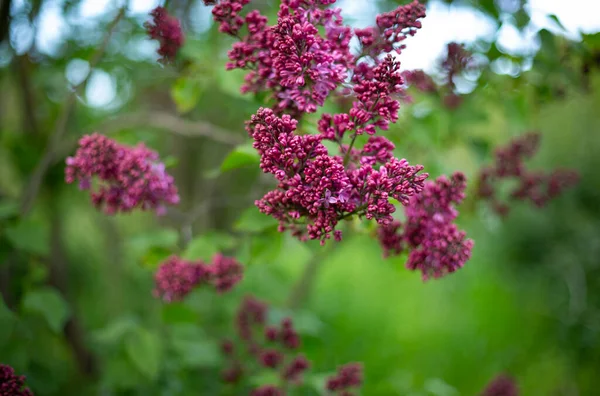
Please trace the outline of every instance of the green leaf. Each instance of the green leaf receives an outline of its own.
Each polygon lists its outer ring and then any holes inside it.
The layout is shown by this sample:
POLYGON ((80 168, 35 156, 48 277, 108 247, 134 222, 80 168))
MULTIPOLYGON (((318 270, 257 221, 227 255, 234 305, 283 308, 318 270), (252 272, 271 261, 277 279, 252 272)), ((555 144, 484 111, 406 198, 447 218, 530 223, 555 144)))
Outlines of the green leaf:
POLYGON ((221 171, 223 172, 239 168, 250 165, 258 165, 260 161, 260 157, 256 150, 252 146, 251 144, 245 144, 236 147, 233 151, 229 153, 222 163, 221 166, 221 171))
POLYGON ((159 370, 161 358, 161 340, 158 335, 144 328, 139 327, 127 336, 125 347, 127 355, 141 373, 149 379, 153 380, 157 377, 159 370))
POLYGON ((193 310, 182 302, 172 302, 174 303, 164 304, 162 308, 162 318, 163 322, 168 324, 185 323, 196 323, 198 320, 198 314, 193 310))
POLYGON ((178 165, 179 161, 178 157, 169 155, 169 156, 164 157, 163 162, 165 166, 165 168, 172 168, 178 165))
POLYGON ((552 20, 552 21, 556 23, 556 24, 561 30, 566 31, 566 30, 563 24, 562 24, 557 16, 553 14, 547 16, 552 20))
POLYGON ((237 242, 231 235, 215 232, 210 232, 205 234, 195 237, 189 244, 182 256, 184 259, 191 260, 203 260, 208 261, 218 252, 233 248, 237 242))
POLYGON ((275 219, 260 212, 257 207, 254 206, 244 211, 234 226, 235 230, 243 232, 255 232, 255 233, 264 231, 270 228, 275 229, 278 223, 275 219))
POLYGON ((182 363, 187 366, 196 368, 201 367, 216 367, 220 366, 222 359, 218 343, 214 340, 206 338, 201 328, 195 325, 189 324, 180 324, 171 326, 171 333, 170 337, 172 346, 182 363))
POLYGON ((94 332, 92 336, 95 341, 103 345, 113 345, 124 341, 126 336, 139 327, 138 320, 131 316, 126 316, 110 322, 106 327, 94 332))
POLYGON ((61 331, 69 316, 70 310, 66 302, 59 293, 55 289, 48 287, 37 289, 26 294, 23 301, 23 308, 25 311, 42 315, 46 320, 50 328, 57 333, 61 331))
POLYGON ((169 229, 160 229, 137 235, 129 240, 129 246, 133 251, 136 257, 143 257, 151 248, 158 248, 173 249, 177 247, 179 235, 175 230, 169 229))
POLYGON ((187 113, 195 107, 199 100, 202 93, 202 87, 200 81, 196 79, 192 79, 185 77, 180 77, 176 81, 171 90, 171 94, 172 98, 175 103, 177 108, 180 113, 187 113))
POLYGON ((266 385, 276 385, 280 383, 280 378, 278 373, 274 371, 263 371, 260 373, 252 376, 249 380, 252 385, 258 387, 266 385))
POLYGON ((163 247, 151 247, 143 256, 141 260, 141 265, 145 268, 153 270, 157 269, 160 264, 173 254, 171 250, 163 247))
POLYGON ((17 215, 19 210, 19 205, 17 201, 8 200, 4 200, 0 202, 0 220, 2 220, 13 217, 17 215))
POLYGON ((5 232, 8 239, 15 248, 26 252, 43 256, 49 254, 50 247, 49 238, 49 231, 46 224, 33 220, 27 219, 16 224, 16 225, 6 228, 5 232))

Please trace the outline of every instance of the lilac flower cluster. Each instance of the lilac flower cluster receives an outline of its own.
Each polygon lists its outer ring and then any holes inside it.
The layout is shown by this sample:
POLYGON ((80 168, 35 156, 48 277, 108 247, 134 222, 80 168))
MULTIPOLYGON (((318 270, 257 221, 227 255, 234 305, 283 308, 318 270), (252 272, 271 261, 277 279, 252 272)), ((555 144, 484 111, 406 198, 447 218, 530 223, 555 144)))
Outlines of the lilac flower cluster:
POLYGON ((519 391, 517 385, 514 380, 510 377, 506 375, 499 375, 489 383, 485 389, 481 394, 481 396, 519 396, 519 391))
POLYGON ((440 62, 439 67, 442 80, 441 85, 436 85, 432 78, 422 70, 403 71, 403 76, 408 86, 413 86, 418 90, 425 93, 438 93, 442 98, 442 102, 448 109, 452 110, 457 108, 462 104, 463 98, 456 91, 455 77, 468 70, 474 69, 476 65, 472 56, 461 44, 452 42, 447 45, 447 49, 445 57, 440 62))
POLYGON ((362 54, 368 55, 375 60, 380 54, 395 51, 399 53, 406 47, 402 43, 407 37, 416 35, 417 30, 422 27, 420 19, 425 18, 425 6, 414 0, 412 3, 399 7, 395 10, 381 14, 376 17, 376 26, 363 29, 356 29, 355 33, 362 47, 362 54))
MULTIPOLYGON (((238 383, 248 371, 254 373, 260 369, 275 370, 281 379, 278 385, 265 385, 253 390, 251 394, 260 396, 269 395, 285 395, 285 389, 302 384, 302 376, 310 368, 310 363, 302 354, 296 353, 301 345, 301 340, 290 318, 283 318, 278 326, 267 325, 268 304, 248 295, 242 302, 238 310, 235 321, 238 343, 228 340, 222 342, 222 352, 228 360, 228 366, 222 373, 222 380, 228 383, 238 383)), ((342 393, 351 387, 359 387, 362 382, 362 366, 357 362, 341 367, 337 375, 329 379, 326 389, 342 393)))
POLYGON ((341 396, 351 396, 355 394, 349 389, 353 388, 357 388, 361 386, 363 381, 363 368, 361 363, 350 363, 343 366, 339 367, 336 375, 328 379, 326 385, 326 389, 341 396))
MULTIPOLYGON (((222 343, 222 351, 229 361, 229 367, 223 371, 222 377, 225 382, 233 383, 238 382, 246 371, 250 369, 247 365, 253 363, 263 369, 276 370, 279 374, 281 381, 288 385, 296 385, 301 383, 303 374, 310 366, 308 360, 301 354, 294 353, 300 346, 300 338, 293 326, 291 319, 285 317, 278 326, 267 326, 267 316, 268 306, 256 298, 248 296, 242 301, 236 319, 237 335, 243 346, 236 347, 232 341, 227 340, 222 343)), ((267 385, 254 390, 251 395, 283 395, 283 389, 274 385, 267 385)))
POLYGON ((405 247, 410 248, 410 252, 407 264, 408 269, 421 271, 424 280, 431 278, 439 278, 460 268, 470 259, 473 241, 466 238, 466 233, 459 230, 453 222, 456 218, 459 212, 453 207, 465 198, 466 179, 462 173, 457 172, 449 179, 443 175, 434 182, 426 182, 424 189, 421 193, 412 197, 409 203, 405 208, 406 220, 404 225, 397 221, 379 228, 378 235, 386 256, 403 252, 405 247))
POLYGON ((286 111, 298 116, 304 113, 316 112, 317 106, 322 106, 329 93, 345 80, 352 56, 349 51, 349 42, 351 38, 351 29, 342 25, 341 9, 323 9, 318 6, 334 3, 330 0, 282 1, 278 15, 278 23, 274 26, 267 26, 267 18, 255 9, 243 17, 239 13, 249 0, 220 0, 212 10, 214 19, 220 26, 219 31, 240 39, 229 52, 228 69, 238 68, 249 70, 242 92, 257 92, 270 91, 276 103, 274 110, 279 114, 286 111), (246 25, 248 36, 242 37, 239 32, 246 25), (319 28, 325 29, 325 38, 319 34, 319 28))
POLYGON ((280 220, 280 232, 289 229, 300 239, 318 239, 323 242, 333 234, 337 240, 341 240, 341 232, 334 229, 339 220, 354 215, 364 216, 369 219, 375 219, 381 224, 390 223, 395 208, 388 200, 392 197, 405 204, 409 197, 421 191, 427 174, 418 174, 423 166, 410 166, 406 160, 398 160, 390 155, 394 145, 382 137, 372 138, 360 154, 365 154, 363 162, 345 167, 344 160, 341 156, 330 156, 321 141, 324 137, 320 135, 298 135, 294 133, 298 122, 287 115, 278 118, 271 109, 261 108, 250 120, 247 129, 254 142, 254 146, 261 155, 261 167, 265 172, 272 173, 279 182, 277 189, 269 192, 256 203, 261 212, 280 220), (384 162, 378 169, 372 167, 378 162, 384 162))
POLYGON ((178 204, 179 198, 173 178, 166 172, 164 164, 160 163, 158 154, 141 144, 134 147, 123 146, 105 136, 95 133, 81 138, 79 142, 79 147, 74 157, 67 157, 66 162, 65 179, 67 183, 72 183, 78 180, 81 189, 91 191, 91 197, 95 206, 103 209, 108 214, 114 214, 118 212, 130 212, 138 207, 144 210, 155 210, 158 215, 164 214, 166 210, 165 204, 178 204), (98 185, 93 189, 92 180, 95 176, 98 180, 98 185))
POLYGON ((155 286, 154 295, 162 299, 167 302, 179 301, 186 297, 192 290, 205 284, 209 284, 213 286, 219 294, 229 291, 238 283, 243 279, 243 266, 233 258, 226 257, 221 254, 216 254, 213 258, 211 264, 207 264, 201 261, 191 261, 185 260, 177 256, 171 256, 162 263, 155 274, 155 286))
POLYGON ((16 375, 15 370, 10 366, 4 364, 0 364, 0 396, 33 396, 33 393, 25 385, 25 376, 20 375, 16 375))
POLYGON ((578 173, 572 170, 564 169, 557 169, 549 173, 528 170, 523 160, 532 158, 538 150, 541 137, 539 133, 528 133, 511 141, 508 145, 498 148, 495 153, 495 163, 491 166, 485 167, 481 170, 479 178, 478 193, 479 198, 489 201, 496 212, 504 217, 510 212, 509 203, 498 198, 495 184, 502 180, 514 180, 518 185, 510 192, 509 199, 533 202, 536 207, 543 207, 552 199, 558 196, 566 189, 575 186, 579 179, 578 173))
POLYGON ((153 18, 153 22, 146 22, 144 26, 150 38, 159 41, 160 45, 157 51, 161 57, 158 61, 166 63, 174 60, 178 51, 182 46, 184 42, 184 37, 179 20, 169 15, 164 7, 159 6, 152 10, 150 14, 153 18))

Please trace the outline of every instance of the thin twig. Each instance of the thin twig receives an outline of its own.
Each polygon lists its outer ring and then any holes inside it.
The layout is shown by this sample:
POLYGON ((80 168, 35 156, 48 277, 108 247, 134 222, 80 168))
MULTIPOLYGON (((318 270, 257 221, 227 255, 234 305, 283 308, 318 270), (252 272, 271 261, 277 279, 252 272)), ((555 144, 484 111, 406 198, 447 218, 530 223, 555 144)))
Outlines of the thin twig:
POLYGON ((144 126, 167 130, 175 134, 187 137, 205 137, 218 142, 230 145, 236 145, 244 142, 244 138, 243 134, 237 135, 230 131, 205 121, 190 121, 167 112, 155 111, 125 114, 104 122, 95 128, 96 132, 107 134, 119 128, 128 128, 144 126))
POLYGON ((23 192, 21 204, 21 215, 24 216, 30 211, 41 186, 44 177, 48 169, 52 164, 55 156, 60 147, 60 143, 67 130, 67 126, 70 116, 80 92, 85 88, 94 70, 102 58, 115 28, 125 13, 125 8, 121 8, 116 16, 109 26, 103 41, 93 56, 89 63, 89 71, 84 80, 74 87, 68 96, 65 104, 56 124, 45 152, 35 169, 30 179, 23 192))

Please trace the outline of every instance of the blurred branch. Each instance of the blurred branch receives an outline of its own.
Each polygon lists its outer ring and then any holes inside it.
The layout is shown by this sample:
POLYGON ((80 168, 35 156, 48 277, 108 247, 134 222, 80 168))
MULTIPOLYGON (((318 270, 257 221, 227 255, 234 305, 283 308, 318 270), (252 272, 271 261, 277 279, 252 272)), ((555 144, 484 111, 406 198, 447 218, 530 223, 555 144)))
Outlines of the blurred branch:
POLYGON ((21 88, 22 101, 23 105, 23 125, 24 129, 29 131, 34 136, 39 136, 39 128, 36 115, 34 110, 36 101, 31 81, 31 76, 30 71, 31 63, 30 63, 27 55, 23 55, 15 57, 15 63, 13 64, 16 70, 21 88))
POLYGON ((44 176, 48 169, 52 164, 56 155, 60 148, 59 146, 67 129, 67 125, 72 111, 78 98, 85 87, 94 70, 102 58, 115 28, 125 13, 125 8, 121 8, 115 18, 109 25, 103 41, 93 56, 89 63, 90 67, 87 76, 77 85, 72 90, 67 99, 62 111, 57 121, 54 131, 50 137, 50 140, 45 152, 35 169, 30 179, 23 192, 21 204, 21 215, 24 216, 30 211, 41 186, 44 176))
POLYGON ((58 208, 55 199, 51 203, 50 213, 51 221, 51 251, 49 259, 49 281, 50 285, 57 289, 68 303, 73 311, 63 330, 66 340, 70 347, 82 373, 90 377, 94 377, 98 374, 96 360, 93 354, 87 347, 85 343, 85 338, 80 321, 75 313, 76 308, 68 292, 68 259, 64 247, 62 238, 64 233, 62 222, 62 214, 58 208))
POLYGON ((185 137, 205 137, 215 141, 231 145, 241 144, 244 140, 243 136, 239 136, 227 130, 205 121, 195 121, 187 120, 178 116, 165 112, 150 111, 132 114, 126 114, 114 118, 103 123, 96 128, 98 132, 106 134, 118 129, 141 127, 149 127, 163 129, 185 137))

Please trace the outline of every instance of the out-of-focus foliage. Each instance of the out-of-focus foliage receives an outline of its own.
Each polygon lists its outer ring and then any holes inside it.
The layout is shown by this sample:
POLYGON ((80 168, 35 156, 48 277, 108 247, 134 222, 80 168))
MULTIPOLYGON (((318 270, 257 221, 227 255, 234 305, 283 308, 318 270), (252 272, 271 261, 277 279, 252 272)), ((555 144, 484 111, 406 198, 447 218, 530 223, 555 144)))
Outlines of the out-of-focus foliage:
MULTIPOLYGON (((518 206, 503 221, 469 195, 458 218, 475 242, 474 255, 463 270, 442 280, 425 283, 404 268, 406 256, 384 260, 376 241, 360 223, 348 222, 355 235, 325 251, 277 232, 275 223, 252 205, 273 182, 261 176, 256 153, 250 148, 243 125, 264 99, 238 93, 244 75, 223 70, 230 41, 208 24, 210 10, 197 1, 169 1, 170 10, 181 19, 188 38, 175 66, 159 66, 142 28, 146 15, 127 12, 117 26, 102 59, 76 101, 59 148, 41 184, 31 212, 21 216, 23 194, 58 125, 72 86, 82 81, 117 9, 110 5, 96 18, 80 18, 81 1, 5 1, 1 1, 0 90, 0 360, 25 375, 35 395, 157 395, 240 394, 221 385, 219 377, 223 364, 218 342, 234 333, 233 318, 241 297, 250 293, 272 304, 270 321, 290 314, 303 338, 305 354, 314 363, 299 394, 318 395, 332 369, 351 360, 363 362, 365 369, 364 395, 475 395, 500 371, 514 375, 524 395, 597 395, 600 360, 600 181, 600 116, 600 34, 587 34, 579 41, 570 41, 545 29, 538 33, 540 48, 533 56, 507 53, 494 42, 478 42, 471 48, 482 63, 479 72, 464 77, 474 86, 457 109, 448 111, 440 97, 413 92, 414 104, 402 106, 400 121, 385 135, 397 145, 397 155, 425 165, 431 176, 461 170, 474 181, 481 166, 491 161, 493 148, 528 130, 542 131, 542 150, 533 163, 541 168, 572 167, 581 173, 580 185, 542 210, 518 206), (147 213, 107 217, 91 208, 89 197, 64 181, 64 158, 72 152, 79 135, 99 131, 130 145, 142 141, 160 153, 175 176, 183 202, 160 220, 147 213), (234 292, 220 297, 200 289, 183 302, 166 305, 152 297, 154 269, 171 253, 178 252, 188 259, 208 259, 218 251, 229 253, 246 265, 245 279, 234 292), (32 38, 49 9, 67 18, 59 43, 47 52, 32 38), (320 268, 308 298, 297 310, 286 309, 288 296, 309 262, 316 259, 320 268), (513 75, 493 73, 493 62, 508 65, 513 75), (115 95, 102 102, 107 90, 115 95)), ((521 1, 461 1, 493 18, 499 28, 502 21, 523 29, 530 21, 521 1)), ((274 2, 256 2, 270 18, 275 18, 274 2)), ((314 131, 315 115, 302 120, 303 131, 314 131)), ((380 1, 381 10, 399 2, 380 1)), ((257 386, 271 378, 253 378, 257 386)))

